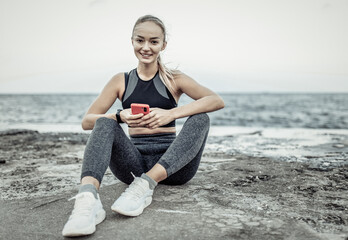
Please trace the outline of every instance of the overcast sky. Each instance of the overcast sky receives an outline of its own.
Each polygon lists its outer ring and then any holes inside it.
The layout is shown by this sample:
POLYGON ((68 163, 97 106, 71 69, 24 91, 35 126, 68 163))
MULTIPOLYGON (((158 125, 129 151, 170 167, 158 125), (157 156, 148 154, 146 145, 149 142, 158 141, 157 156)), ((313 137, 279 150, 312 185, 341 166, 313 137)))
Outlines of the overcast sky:
POLYGON ((348 92, 348 0, 217 0, 193 1, 187 0, 165 1, 153 0, 149 1, 141 0, 120 1, 114 0, 0 0, 0 93, 99 92, 110 78, 117 73, 131 70, 137 66, 130 39, 133 26, 138 17, 147 14, 153 14, 161 18, 167 26, 169 34, 168 45, 163 55, 164 61, 188 74, 202 84, 218 92, 348 92))

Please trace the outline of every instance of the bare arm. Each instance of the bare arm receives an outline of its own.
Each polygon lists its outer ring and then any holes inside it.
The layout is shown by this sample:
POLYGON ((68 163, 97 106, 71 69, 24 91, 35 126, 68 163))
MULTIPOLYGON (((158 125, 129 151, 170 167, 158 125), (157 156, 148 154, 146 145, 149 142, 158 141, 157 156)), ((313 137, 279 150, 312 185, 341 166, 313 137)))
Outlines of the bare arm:
POLYGON ((116 100, 118 98, 120 98, 120 93, 124 91, 124 77, 122 73, 119 73, 112 78, 106 85, 95 101, 92 104, 89 108, 82 121, 82 129, 87 130, 93 129, 95 123, 97 119, 101 117, 105 117, 116 120, 115 114, 105 114, 110 108, 116 100))
POLYGON ((182 74, 177 78, 176 82, 180 92, 184 93, 196 101, 190 103, 173 109, 171 111, 175 119, 181 118, 204 112, 210 112, 218 110, 224 107, 224 103, 221 97, 209 89, 201 85, 191 78, 185 74, 182 74))

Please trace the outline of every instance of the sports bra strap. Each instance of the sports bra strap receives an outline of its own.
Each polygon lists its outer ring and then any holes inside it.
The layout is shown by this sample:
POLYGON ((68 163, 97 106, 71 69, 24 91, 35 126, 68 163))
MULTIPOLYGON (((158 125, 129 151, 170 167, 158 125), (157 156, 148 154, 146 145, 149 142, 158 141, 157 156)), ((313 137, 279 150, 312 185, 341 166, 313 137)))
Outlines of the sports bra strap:
POLYGON ((127 90, 129 80, 129 76, 128 72, 124 72, 125 82, 125 88, 122 98, 122 102, 123 100, 127 90))

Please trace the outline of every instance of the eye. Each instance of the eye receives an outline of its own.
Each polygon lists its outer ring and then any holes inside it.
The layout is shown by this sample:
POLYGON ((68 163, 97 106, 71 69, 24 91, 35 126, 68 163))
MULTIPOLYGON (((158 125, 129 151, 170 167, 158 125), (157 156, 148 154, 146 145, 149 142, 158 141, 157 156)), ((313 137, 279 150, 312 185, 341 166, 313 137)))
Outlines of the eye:
POLYGON ((136 42, 140 43, 144 41, 141 39, 136 39, 136 42))
POLYGON ((158 41, 152 41, 151 43, 155 45, 159 43, 158 41))

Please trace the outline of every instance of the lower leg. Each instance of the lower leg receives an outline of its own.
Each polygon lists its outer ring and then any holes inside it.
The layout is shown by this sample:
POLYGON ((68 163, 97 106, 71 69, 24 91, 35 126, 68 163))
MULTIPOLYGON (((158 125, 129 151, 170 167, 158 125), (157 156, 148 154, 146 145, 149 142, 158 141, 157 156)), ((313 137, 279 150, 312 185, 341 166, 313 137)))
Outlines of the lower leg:
POLYGON ((159 165, 164 167, 168 177, 180 170, 191 163, 195 159, 195 166, 191 166, 189 167, 195 170, 199 163, 201 155, 203 151, 208 134, 209 130, 209 116, 205 113, 201 113, 189 117, 184 124, 180 132, 176 138, 170 146, 157 163, 159 165))
POLYGON ((79 189, 79 193, 91 192, 97 200, 98 197, 98 191, 104 174, 108 166, 110 161, 111 151, 114 141, 115 133, 118 126, 116 122, 111 119, 103 118, 99 118, 96 122, 93 130, 89 138, 85 149, 81 175, 81 184, 79 189))
POLYGON ((94 185, 97 190, 99 190, 100 185, 99 181, 95 178, 90 176, 86 176, 82 178, 81 181, 81 186, 88 184, 90 184, 94 185))
MULTIPOLYGON (((166 167, 168 168, 170 175, 180 170, 186 174, 191 171, 194 173, 187 175, 194 175, 198 167, 200 160, 204 147, 208 133, 209 129, 209 118, 207 114, 204 113, 191 116, 184 125, 182 130, 177 138, 166 152, 158 162, 145 174, 154 180, 158 183, 168 178, 168 173, 166 167), (174 168, 173 165, 177 165, 174 168)), ((191 179, 193 176, 186 176, 187 177, 191 179)))
POLYGON ((104 175, 109 165, 111 170, 115 175, 115 170, 117 170, 125 175, 136 169, 140 172, 144 172, 141 163, 136 161, 141 158, 141 155, 126 135, 123 130, 117 122, 111 119, 105 118, 98 118, 95 124, 94 128, 89 138, 85 149, 84 158, 82 166, 81 179, 81 186, 89 184, 93 185, 98 191, 104 175))
POLYGON ((97 119, 94 128, 87 142, 84 154, 82 166, 81 177, 81 185, 88 184, 92 184, 98 189, 104 175, 109 165, 116 132, 120 127, 116 121, 104 117, 97 119))
POLYGON ((161 165, 157 163, 147 172, 146 173, 147 177, 148 176, 157 182, 157 183, 167 178, 167 172, 165 168, 161 165))

